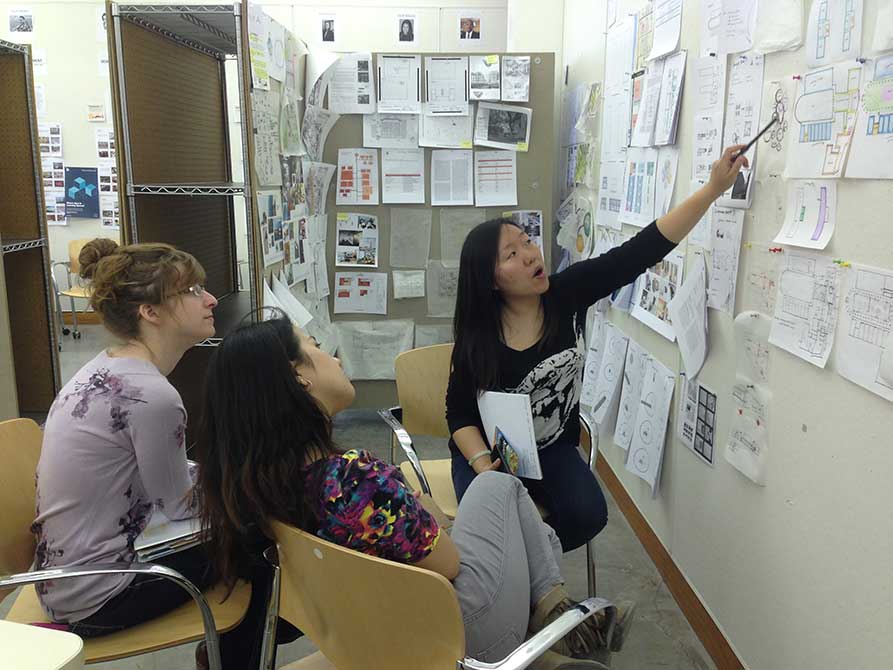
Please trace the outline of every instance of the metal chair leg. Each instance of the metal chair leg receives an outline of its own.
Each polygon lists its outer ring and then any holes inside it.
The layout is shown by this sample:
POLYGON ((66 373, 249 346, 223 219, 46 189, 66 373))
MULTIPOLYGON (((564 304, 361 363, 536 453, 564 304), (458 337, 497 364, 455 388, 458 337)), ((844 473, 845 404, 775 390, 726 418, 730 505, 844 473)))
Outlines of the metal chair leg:
POLYGON ((281 571, 278 561, 278 551, 276 546, 270 546, 263 555, 273 571, 273 577, 267 607, 263 636, 260 670, 273 670, 276 653, 276 638, 279 614, 280 602, 281 571))
POLYGON ((78 329, 77 314, 74 298, 70 296, 70 302, 72 318, 72 330, 71 332, 73 339, 80 339, 80 333, 78 329))
POLYGON ((594 540, 589 540, 586 545, 587 582, 588 596, 589 598, 596 597, 597 589, 596 578, 595 553, 594 540))

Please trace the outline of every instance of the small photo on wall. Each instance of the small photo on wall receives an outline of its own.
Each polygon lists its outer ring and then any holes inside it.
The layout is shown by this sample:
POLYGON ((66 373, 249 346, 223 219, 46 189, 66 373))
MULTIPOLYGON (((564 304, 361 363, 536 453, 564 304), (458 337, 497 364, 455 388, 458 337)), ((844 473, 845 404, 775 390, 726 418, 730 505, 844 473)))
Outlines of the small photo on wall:
POLYGON ((26 34, 30 34, 34 32, 33 14, 31 8, 10 8, 8 11, 8 25, 10 33, 26 34))
POLYGON ((328 13, 330 14, 319 14, 321 42, 329 44, 336 44, 336 30, 337 18, 335 14, 328 13))
POLYGON ((414 14, 397 14, 397 41, 406 44, 412 44, 416 42, 416 36, 417 16, 414 14))
POLYGON ((460 11, 459 16, 459 36, 460 40, 480 40, 481 36, 481 18, 480 14, 464 11, 460 11))

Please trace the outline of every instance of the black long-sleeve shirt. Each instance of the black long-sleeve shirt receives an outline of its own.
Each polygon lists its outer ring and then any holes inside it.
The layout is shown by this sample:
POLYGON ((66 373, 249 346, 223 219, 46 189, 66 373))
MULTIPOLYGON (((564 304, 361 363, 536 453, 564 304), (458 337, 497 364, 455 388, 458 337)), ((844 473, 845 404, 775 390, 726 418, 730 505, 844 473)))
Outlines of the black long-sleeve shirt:
MULTIPOLYGON (((575 445, 579 443, 579 402, 585 358, 585 314, 590 306, 613 291, 633 281, 646 269, 663 259, 676 245, 664 237, 653 222, 626 242, 595 258, 575 263, 563 271, 551 276, 548 290, 554 306, 551 317, 559 320, 558 332, 550 347, 541 349, 538 343, 522 351, 512 349, 504 344, 500 344, 499 383, 495 388, 483 389, 529 395, 537 444, 540 449, 558 443, 575 445)), ((474 387, 469 371, 460 367, 452 369, 446 397, 446 417, 451 435, 465 426, 477 426, 486 442, 477 402, 478 389, 474 387)), ((451 438, 450 449, 458 449, 451 438)))

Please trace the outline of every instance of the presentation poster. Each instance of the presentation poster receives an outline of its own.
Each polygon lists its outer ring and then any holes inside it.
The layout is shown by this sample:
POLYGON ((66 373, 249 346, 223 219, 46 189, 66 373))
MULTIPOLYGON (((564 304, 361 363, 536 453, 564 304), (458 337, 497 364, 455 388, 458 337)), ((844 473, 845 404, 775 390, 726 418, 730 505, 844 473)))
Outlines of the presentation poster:
POLYGON ((98 171, 97 167, 71 167, 65 166, 65 212, 67 217, 88 218, 100 218, 99 205, 98 171))

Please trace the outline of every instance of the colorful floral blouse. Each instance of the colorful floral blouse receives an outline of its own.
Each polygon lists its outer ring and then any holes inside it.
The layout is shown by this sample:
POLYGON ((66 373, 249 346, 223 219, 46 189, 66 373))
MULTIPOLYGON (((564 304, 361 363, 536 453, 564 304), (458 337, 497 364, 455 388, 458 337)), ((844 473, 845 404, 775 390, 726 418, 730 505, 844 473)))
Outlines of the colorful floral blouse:
POLYGON ((399 469, 382 461, 365 451, 352 450, 342 454, 336 454, 311 464, 305 471, 308 492, 319 485, 318 504, 314 510, 317 518, 316 527, 312 529, 319 537, 342 546, 382 558, 404 563, 418 562, 432 552, 438 541, 440 529, 433 517, 417 500, 406 485, 399 469))

